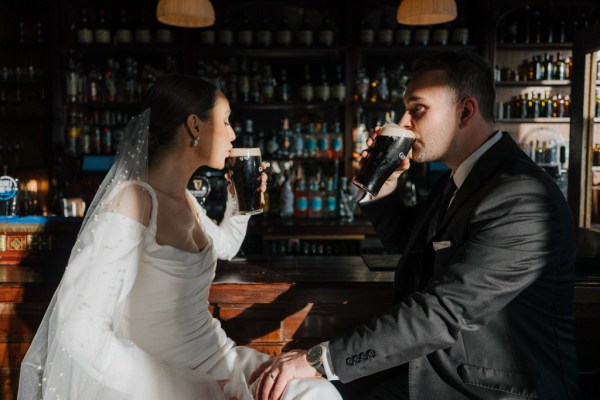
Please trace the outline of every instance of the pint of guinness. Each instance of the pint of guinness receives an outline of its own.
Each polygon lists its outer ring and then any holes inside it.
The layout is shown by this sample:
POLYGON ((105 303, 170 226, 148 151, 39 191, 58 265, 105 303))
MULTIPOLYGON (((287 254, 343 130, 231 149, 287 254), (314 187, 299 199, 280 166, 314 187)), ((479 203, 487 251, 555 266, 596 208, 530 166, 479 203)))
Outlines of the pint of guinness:
POLYGON ((259 148, 233 148, 227 163, 230 174, 238 202, 238 213, 248 215, 262 213, 260 185, 261 187, 261 175, 262 171, 261 164, 261 154, 259 148))
POLYGON ((363 165, 353 180, 353 184, 375 197, 386 180, 408 155, 410 148, 414 142, 415 138, 414 133, 395 124, 390 123, 386 123, 383 127, 382 131, 377 135, 372 146, 369 150, 369 155, 366 159, 363 165))

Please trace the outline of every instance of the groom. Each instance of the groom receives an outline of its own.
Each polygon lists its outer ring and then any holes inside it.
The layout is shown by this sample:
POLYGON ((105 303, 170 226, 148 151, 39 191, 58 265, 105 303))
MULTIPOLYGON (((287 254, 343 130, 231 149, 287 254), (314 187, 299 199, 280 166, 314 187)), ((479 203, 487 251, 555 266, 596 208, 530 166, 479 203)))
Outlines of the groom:
POLYGON ((294 350, 267 361, 252 374, 250 381, 258 380, 256 399, 278 399, 290 379, 322 375, 335 382, 346 398, 373 399, 575 399, 579 396, 576 381, 576 358, 572 328, 572 313, 575 248, 572 218, 564 197, 552 179, 523 153, 508 134, 494 130, 493 108, 495 97, 493 74, 483 59, 471 52, 449 52, 424 57, 416 62, 404 99, 406 110, 399 124, 415 133, 412 158, 416 162, 442 161, 451 170, 431 192, 426 201, 413 207, 404 207, 396 183, 398 176, 410 167, 408 158, 386 183, 376 198, 363 200, 361 207, 376 229, 384 245, 403 254, 395 273, 394 302, 387 313, 309 350, 294 350))

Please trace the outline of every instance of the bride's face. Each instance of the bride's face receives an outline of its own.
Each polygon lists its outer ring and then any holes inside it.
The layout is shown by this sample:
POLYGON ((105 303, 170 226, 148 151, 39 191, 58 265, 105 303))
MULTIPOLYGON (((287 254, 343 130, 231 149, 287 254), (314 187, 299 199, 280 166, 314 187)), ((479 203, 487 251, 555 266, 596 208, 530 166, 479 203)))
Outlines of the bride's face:
POLYGON ((220 91, 217 95, 215 104, 212 110, 207 134, 203 135, 206 139, 205 143, 200 142, 198 147, 205 151, 208 166, 217 169, 222 169, 225 165, 225 160, 230 154, 232 147, 232 143, 236 136, 229 122, 229 118, 231 111, 228 100, 220 91))

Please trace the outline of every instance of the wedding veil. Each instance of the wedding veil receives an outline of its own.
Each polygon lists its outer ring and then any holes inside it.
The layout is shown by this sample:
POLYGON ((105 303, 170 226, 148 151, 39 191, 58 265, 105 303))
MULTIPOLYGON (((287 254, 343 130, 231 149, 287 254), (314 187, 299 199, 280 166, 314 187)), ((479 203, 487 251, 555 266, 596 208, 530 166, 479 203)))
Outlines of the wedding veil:
POLYGON ((173 388, 177 386, 177 393, 189 393, 189 399, 219 399, 224 397, 217 383, 209 376, 191 375, 188 371, 162 363, 127 339, 121 324, 126 298, 135 280, 140 256, 146 236, 151 234, 148 222, 156 213, 156 198, 147 183, 150 108, 130 120, 128 124, 111 168, 99 188, 84 219, 63 276, 22 364, 18 396, 18 400, 45 399, 129 399, 158 400, 172 398, 173 388))

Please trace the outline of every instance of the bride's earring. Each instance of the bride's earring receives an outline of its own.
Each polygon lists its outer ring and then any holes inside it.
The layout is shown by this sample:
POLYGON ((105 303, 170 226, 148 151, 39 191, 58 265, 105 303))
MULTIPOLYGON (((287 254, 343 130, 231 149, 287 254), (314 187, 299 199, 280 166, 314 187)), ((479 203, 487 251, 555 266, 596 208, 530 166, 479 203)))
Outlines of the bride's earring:
POLYGON ((191 141, 191 146, 193 147, 197 147, 199 143, 199 136, 194 136, 192 140, 191 141))

